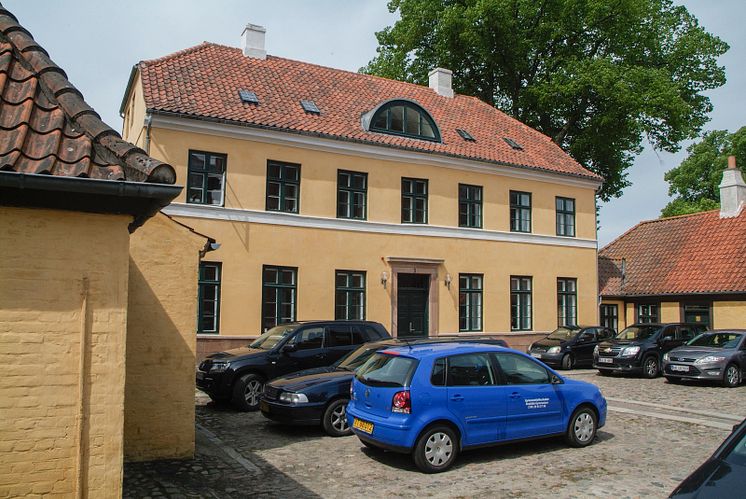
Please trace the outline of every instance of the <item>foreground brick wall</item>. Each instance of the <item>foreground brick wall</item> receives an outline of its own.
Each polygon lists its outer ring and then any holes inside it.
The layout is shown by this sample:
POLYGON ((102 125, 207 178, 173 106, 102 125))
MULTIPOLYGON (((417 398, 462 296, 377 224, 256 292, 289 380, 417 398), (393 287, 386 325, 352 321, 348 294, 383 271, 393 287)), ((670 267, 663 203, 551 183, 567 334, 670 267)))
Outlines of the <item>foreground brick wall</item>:
POLYGON ((124 359, 128 274, 128 217, 123 216, 0 207, 0 364, 4 373, 0 378, 0 497, 51 494, 70 497, 76 494, 79 481, 88 497, 121 497, 124 381, 124 359), (81 362, 81 338, 85 347, 81 362))
POLYGON ((132 235, 130 245, 130 274, 125 403, 124 450, 126 460, 143 460, 192 457, 194 450, 194 403, 195 383, 197 298, 199 251, 205 246, 206 238, 199 236, 160 213, 132 235))

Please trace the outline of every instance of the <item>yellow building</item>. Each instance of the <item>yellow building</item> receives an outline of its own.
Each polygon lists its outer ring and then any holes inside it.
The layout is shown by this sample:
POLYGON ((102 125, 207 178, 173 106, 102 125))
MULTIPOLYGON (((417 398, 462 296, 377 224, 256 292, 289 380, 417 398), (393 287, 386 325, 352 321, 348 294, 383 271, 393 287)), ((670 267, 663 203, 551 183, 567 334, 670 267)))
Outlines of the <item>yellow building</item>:
POLYGON ((122 497, 122 459, 148 459, 194 455, 194 368, 196 343, 193 321, 197 314, 197 272, 201 254, 208 248, 210 240, 157 212, 180 192, 173 167, 149 157, 101 121, 61 71, 9 12, 0 7, 0 259, 0 362, 4 368, 0 383, 0 497, 122 497))
POLYGON ((530 336, 553 330, 559 323, 597 323, 597 296, 595 194, 602 180, 578 164, 548 138, 473 97, 453 94, 450 70, 433 70, 429 88, 265 55, 263 27, 247 25, 240 49, 206 43, 134 67, 123 101, 124 136, 175 167, 178 180, 189 187, 164 212, 221 242, 221 247, 202 263, 199 337, 202 351, 219 350, 282 322, 302 319, 361 318, 382 322, 395 336, 436 335, 463 331, 507 334, 510 345, 526 345, 530 336))
POLYGON ((715 329, 746 328, 746 215, 746 183, 736 165, 735 157, 731 156, 720 186, 721 209, 717 210, 642 222, 599 251, 599 267, 601 306, 600 314, 603 325, 618 330, 635 323, 664 322, 678 322, 699 323, 715 329))

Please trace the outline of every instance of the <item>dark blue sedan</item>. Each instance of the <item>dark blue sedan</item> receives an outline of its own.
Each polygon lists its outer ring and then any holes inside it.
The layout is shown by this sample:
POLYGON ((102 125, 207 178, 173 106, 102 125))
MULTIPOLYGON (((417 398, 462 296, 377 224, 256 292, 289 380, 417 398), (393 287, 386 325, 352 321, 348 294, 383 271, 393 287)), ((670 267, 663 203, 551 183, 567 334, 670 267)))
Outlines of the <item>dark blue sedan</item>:
POLYGON ((585 447, 593 442, 597 429, 605 424, 608 403, 594 384, 564 378, 544 364, 521 352, 506 348, 478 344, 446 343, 391 348, 374 353, 357 371, 351 390, 352 397, 347 409, 348 422, 353 431, 366 446, 411 454, 418 469, 430 473, 444 471, 452 465, 459 452, 465 449, 540 437, 563 436, 572 447, 585 447))

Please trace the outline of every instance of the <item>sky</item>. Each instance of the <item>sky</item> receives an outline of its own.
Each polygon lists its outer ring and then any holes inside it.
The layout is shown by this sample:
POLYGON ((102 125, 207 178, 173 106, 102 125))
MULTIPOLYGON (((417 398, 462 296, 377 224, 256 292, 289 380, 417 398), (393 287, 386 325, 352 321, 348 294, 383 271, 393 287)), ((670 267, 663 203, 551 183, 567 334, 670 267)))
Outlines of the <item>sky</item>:
MULTIPOLYGON (((395 22, 396 15, 388 12, 386 0, 216 0, 208 2, 201 0, 2 0, 2 4, 16 16, 24 27, 29 30, 107 123, 116 129, 122 129, 119 108, 132 66, 141 60, 153 59, 207 41, 234 46, 239 46, 241 32, 247 22, 267 27, 266 48, 270 54, 347 70, 356 71, 375 56, 377 43, 374 33, 395 22)), ((746 17, 746 0, 675 0, 687 7, 707 30, 725 40, 732 48, 719 60, 726 68, 727 84, 707 93, 714 106, 710 121, 703 130, 726 129, 732 132, 746 124, 746 30, 742 27, 746 17)), ((601 205, 600 216, 599 245, 603 246, 640 221, 656 218, 669 200, 668 185, 663 178, 665 172, 677 166, 686 156, 686 142, 678 153, 655 152, 649 146, 637 158, 629 173, 631 184, 620 197, 601 205)))

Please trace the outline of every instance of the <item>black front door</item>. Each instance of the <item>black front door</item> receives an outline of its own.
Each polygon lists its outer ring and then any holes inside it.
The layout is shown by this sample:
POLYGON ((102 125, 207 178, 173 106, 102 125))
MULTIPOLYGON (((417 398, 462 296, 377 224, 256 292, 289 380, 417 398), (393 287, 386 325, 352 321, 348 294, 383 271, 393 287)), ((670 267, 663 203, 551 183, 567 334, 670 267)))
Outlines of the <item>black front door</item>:
POLYGON ((430 275, 424 274, 405 274, 399 273, 397 277, 397 337, 428 337, 428 304, 430 275))

